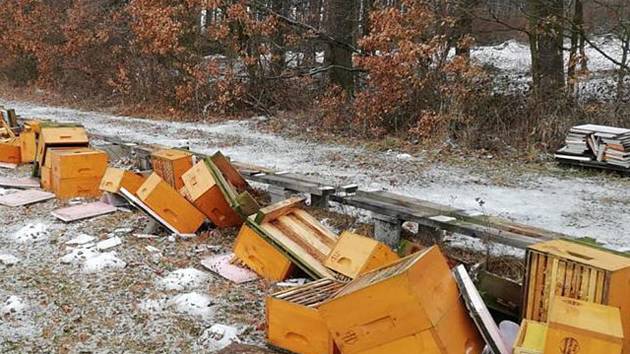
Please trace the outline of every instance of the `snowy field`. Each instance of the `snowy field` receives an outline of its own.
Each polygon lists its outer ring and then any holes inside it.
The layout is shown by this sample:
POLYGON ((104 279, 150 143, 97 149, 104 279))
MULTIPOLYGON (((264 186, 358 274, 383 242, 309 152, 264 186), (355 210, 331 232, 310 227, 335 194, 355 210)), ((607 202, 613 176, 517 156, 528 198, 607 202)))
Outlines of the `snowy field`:
POLYGON ((83 123, 89 131, 131 141, 162 144, 175 147, 188 146, 194 151, 212 153, 219 149, 234 159, 280 170, 315 175, 333 183, 357 183, 363 189, 384 189, 456 207, 504 217, 523 223, 578 237, 592 237, 616 250, 630 250, 630 180, 598 173, 588 177, 578 172, 571 174, 552 167, 551 173, 537 174, 510 168, 510 164, 489 162, 470 165, 469 167, 429 163, 422 155, 412 156, 391 151, 381 153, 343 146, 304 142, 260 132, 255 127, 261 117, 245 121, 230 121, 217 124, 167 122, 125 117, 53 107, 43 107, 21 102, 8 102, 0 100, 0 104, 13 107, 24 117, 37 117, 59 121, 83 123))

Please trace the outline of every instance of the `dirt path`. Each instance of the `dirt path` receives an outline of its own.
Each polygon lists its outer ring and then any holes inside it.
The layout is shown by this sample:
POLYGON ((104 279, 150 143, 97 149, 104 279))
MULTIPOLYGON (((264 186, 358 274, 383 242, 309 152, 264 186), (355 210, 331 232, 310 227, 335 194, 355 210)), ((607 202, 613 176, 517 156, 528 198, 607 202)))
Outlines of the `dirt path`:
POLYGON ((590 236, 618 250, 630 250, 630 180, 600 173, 590 174, 579 171, 567 171, 551 166, 543 173, 528 172, 518 167, 519 163, 478 161, 455 166, 442 163, 431 163, 422 157, 392 152, 377 153, 359 148, 299 141, 259 132, 255 127, 261 117, 245 121, 230 121, 218 124, 163 122, 55 107, 40 106, 24 102, 13 102, 0 100, 0 104, 13 107, 22 116, 83 123, 90 131, 130 140, 174 146, 189 146, 195 151, 211 153, 219 149, 235 159, 281 170, 317 175, 330 181, 358 183, 364 189, 385 189, 436 202, 495 215, 579 237, 590 236))

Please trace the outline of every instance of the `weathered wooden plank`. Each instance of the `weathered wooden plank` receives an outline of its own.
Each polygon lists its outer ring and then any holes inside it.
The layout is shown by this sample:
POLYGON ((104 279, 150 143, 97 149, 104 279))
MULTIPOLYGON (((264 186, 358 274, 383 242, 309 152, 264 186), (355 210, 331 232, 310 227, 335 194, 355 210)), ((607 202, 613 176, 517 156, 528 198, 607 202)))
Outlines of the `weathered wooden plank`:
POLYGON ((285 214, 290 212, 293 208, 301 207, 306 198, 302 197, 293 197, 284 201, 277 203, 271 205, 260 209, 256 217, 255 221, 260 224, 273 220, 285 214))

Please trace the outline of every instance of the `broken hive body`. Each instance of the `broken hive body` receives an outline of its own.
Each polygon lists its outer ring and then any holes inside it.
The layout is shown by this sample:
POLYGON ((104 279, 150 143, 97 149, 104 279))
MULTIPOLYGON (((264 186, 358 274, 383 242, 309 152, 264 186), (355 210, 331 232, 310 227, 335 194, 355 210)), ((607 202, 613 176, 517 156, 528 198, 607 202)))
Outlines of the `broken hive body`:
POLYGON ((309 276, 315 279, 326 278, 336 278, 334 271, 324 266, 324 262, 337 242, 338 236, 328 229, 317 220, 301 208, 304 198, 295 197, 263 208, 256 214, 249 217, 247 223, 252 228, 266 241, 282 253, 309 276))
POLYGON ((193 204, 211 220, 217 227, 229 227, 239 225, 243 222, 240 215, 234 211, 228 202, 212 171, 207 161, 201 161, 196 164, 182 176, 188 195, 193 204))
MULTIPOLYGON (((551 302, 554 296, 562 296, 616 307, 620 308, 624 331, 630 334, 630 275, 630 258, 614 254, 607 251, 565 240, 554 240, 530 246, 527 252, 527 270, 524 281, 524 318, 541 322, 547 322, 551 302)), ((623 354, 630 354, 630 336, 625 337, 623 354)))
POLYGON ((205 220, 204 215, 159 176, 154 172, 142 185, 137 192, 138 198, 179 232, 183 234, 187 234, 196 232, 205 220))
POLYGON ((436 246, 424 251, 404 258, 388 266, 365 274, 352 281, 331 299, 320 306, 320 312, 342 353, 347 354, 369 352, 383 346, 384 353, 391 349, 409 345, 408 353, 417 353, 417 344, 443 354, 480 353, 482 349, 482 341, 479 333, 460 299, 458 287, 445 259, 436 246))
POLYGON ((118 193, 122 187, 123 188, 135 195, 137 191, 146 179, 144 175, 116 168, 108 167, 102 179, 99 187, 101 191, 104 191, 112 193, 118 193))
POLYGON ((263 278, 270 281, 281 281, 287 279, 293 271, 292 261, 288 258, 266 240, 261 237, 256 230, 245 223, 241 228, 236 240, 234 247, 235 256, 242 262, 263 278))
POLYGON ((181 176, 193 166, 193 156, 190 152, 173 149, 165 149, 154 152, 151 156, 153 171, 163 179, 167 183, 177 190, 181 189, 184 184, 181 176))
POLYGON ((324 263, 328 267, 340 273, 353 279, 360 275, 393 262, 399 259, 398 255, 391 250, 387 245, 370 238, 348 232, 345 232, 341 234, 337 243, 324 263))
POLYGON ((67 199, 77 197, 97 197, 101 195, 99 188, 100 182, 107 168, 108 161, 108 157, 106 153, 102 151, 85 148, 75 148, 71 149, 52 149, 48 158, 50 162, 52 185, 52 190, 59 199, 67 199))
POLYGON ((580 353, 587 354, 621 354, 624 336, 621 321, 621 316, 618 308, 556 296, 551 304, 544 354, 553 354, 580 353))
POLYGON ((303 286, 279 292, 268 297, 266 303, 267 329, 267 340, 274 346, 299 354, 334 354, 339 352, 330 333, 318 310, 320 304, 329 298, 344 285, 344 283, 329 279, 322 279, 303 286))

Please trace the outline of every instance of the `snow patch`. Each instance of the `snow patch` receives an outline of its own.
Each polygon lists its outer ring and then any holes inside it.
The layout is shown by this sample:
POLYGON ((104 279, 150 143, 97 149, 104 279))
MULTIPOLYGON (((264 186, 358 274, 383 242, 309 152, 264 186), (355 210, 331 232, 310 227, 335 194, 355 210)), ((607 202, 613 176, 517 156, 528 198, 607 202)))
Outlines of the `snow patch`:
POLYGON ((21 228, 17 231, 8 237, 18 243, 31 243, 40 242, 48 239, 49 235, 48 229, 49 227, 48 225, 41 223, 29 223, 21 228))
POLYGON ((201 287, 206 282, 209 277, 208 273, 192 268, 186 268, 182 269, 177 269, 158 281, 158 286, 163 289, 180 291, 188 289, 195 289, 201 287))
POLYGON ((172 297, 167 303, 167 307, 170 308, 179 313, 201 318, 205 320, 209 319, 214 315, 214 310, 212 307, 213 303, 210 297, 207 295, 196 292, 191 292, 189 293, 182 294, 172 297))
POLYGON ((6 265, 7 266, 11 266, 17 264, 20 260, 20 259, 10 254, 0 254, 0 264, 6 265))
POLYGON ((90 248, 75 248, 77 249, 72 249, 70 253, 60 258, 60 262, 64 264, 79 264, 84 262, 88 259, 95 257, 99 253, 94 250, 90 248))
POLYGON ((0 311, 1 316, 14 316, 18 317, 24 314, 28 308, 27 303, 21 298, 17 296, 11 296, 3 302, 0 311))
POLYGON ((239 331, 237 328, 220 324, 216 324, 207 329, 206 329, 198 340, 198 344, 206 350, 213 351, 218 351, 228 346, 233 343, 238 343, 241 341, 238 337, 239 331))
POLYGON ((89 273, 93 273, 105 270, 111 270, 124 268, 127 264, 123 261, 117 257, 115 252, 109 252, 107 253, 102 253, 90 258, 86 259, 85 263, 84 263, 82 268, 84 272, 89 273))

